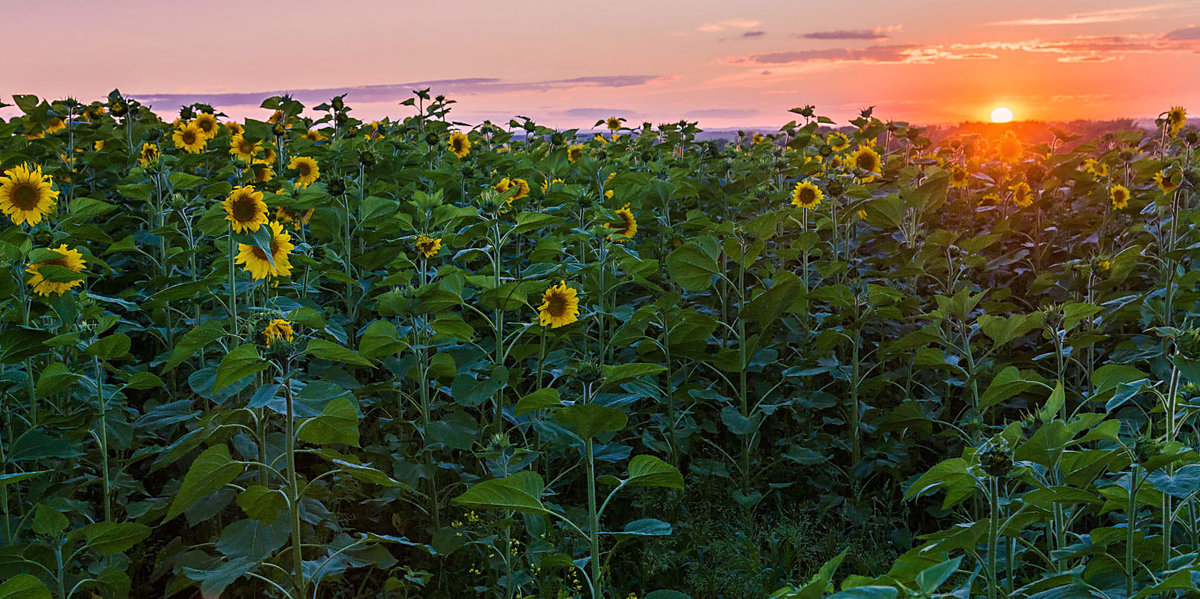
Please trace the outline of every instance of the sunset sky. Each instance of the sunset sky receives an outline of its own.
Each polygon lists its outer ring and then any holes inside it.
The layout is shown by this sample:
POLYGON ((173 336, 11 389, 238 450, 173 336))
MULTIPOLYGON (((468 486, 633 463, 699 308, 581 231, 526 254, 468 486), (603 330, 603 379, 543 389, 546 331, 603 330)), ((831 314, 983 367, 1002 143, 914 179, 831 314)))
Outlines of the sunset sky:
POLYGON ((689 0, 367 2, 356 0, 157 2, 67 0, 19 3, 2 0, 5 24, 0 46, 9 58, 0 81, 0 93, 98 99, 115 87, 165 113, 193 101, 209 102, 235 116, 260 115, 259 103, 264 96, 288 91, 310 107, 344 91, 358 118, 403 117, 412 109, 395 105, 421 86, 459 100, 452 116, 465 122, 502 121, 518 113, 555 127, 589 127, 599 118, 617 114, 633 121, 698 120, 704 127, 779 126, 792 118, 786 109, 811 103, 841 123, 871 104, 880 118, 932 124, 986 119, 994 106, 1011 106, 1017 119, 1152 118, 1175 103, 1200 113, 1200 1, 916 0, 759 1, 689 0))

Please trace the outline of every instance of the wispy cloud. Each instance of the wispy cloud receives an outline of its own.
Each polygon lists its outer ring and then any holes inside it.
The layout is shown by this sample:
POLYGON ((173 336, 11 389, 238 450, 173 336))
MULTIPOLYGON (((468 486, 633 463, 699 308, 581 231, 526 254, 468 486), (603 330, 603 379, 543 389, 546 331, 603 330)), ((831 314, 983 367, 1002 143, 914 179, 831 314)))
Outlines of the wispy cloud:
POLYGON ((752 20, 740 19, 730 19, 721 21, 705 23, 697 27, 697 31, 704 33, 712 33, 724 31, 728 29, 749 29, 758 26, 761 22, 752 20))
POLYGON ((741 38, 756 38, 765 36, 766 32, 762 30, 750 30, 752 31, 747 31, 741 34, 741 38))
POLYGON ((684 114, 684 118, 706 119, 710 118, 717 119, 729 119, 744 118, 759 115, 761 111, 757 109, 729 108, 710 108, 693 110, 684 114))
POLYGON ((609 75, 525 82, 516 82, 495 78, 460 78, 391 84, 321 88, 271 90, 248 92, 186 93, 163 93, 129 94, 144 103, 162 106, 197 102, 220 106, 258 105, 265 97, 287 94, 304 103, 318 103, 345 93, 349 102, 374 103, 398 101, 411 97, 413 90, 429 88, 436 94, 459 95, 512 93, 583 88, 621 88, 642 86, 657 81, 664 81, 671 78, 653 75, 609 75))
POLYGON ((1154 5, 1130 8, 1109 9, 1076 13, 1058 17, 1040 17, 994 22, 993 25, 1030 25, 1039 26, 1062 25, 1080 25, 1129 21, 1138 19, 1167 8, 1173 8, 1175 4, 1159 4, 1154 5))
POLYGON ((961 51, 938 46, 923 46, 915 44, 892 44, 858 48, 813 49, 756 54, 728 59, 728 63, 761 66, 813 62, 832 62, 836 63, 853 62, 876 63, 925 63, 942 60, 993 59, 998 57, 993 53, 977 51, 961 51))
POLYGON ((1193 25, 1171 31, 1163 35, 1163 40, 1174 40, 1187 41, 1200 40, 1200 26, 1193 25))
POLYGON ((898 33, 902 30, 902 26, 896 24, 895 26, 879 27, 875 27, 870 29, 856 30, 839 30, 810 32, 802 34, 797 34, 793 36, 805 39, 830 40, 879 40, 891 38, 894 34, 898 33))

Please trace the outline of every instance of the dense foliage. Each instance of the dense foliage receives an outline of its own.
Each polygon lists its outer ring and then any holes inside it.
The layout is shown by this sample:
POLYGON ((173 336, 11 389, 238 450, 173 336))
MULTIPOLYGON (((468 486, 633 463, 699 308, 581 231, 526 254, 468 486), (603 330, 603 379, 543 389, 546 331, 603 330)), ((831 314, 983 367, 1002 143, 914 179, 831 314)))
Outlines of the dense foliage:
POLYGON ((699 140, 695 123, 635 127, 609 118, 601 135, 551 130, 526 120, 472 127, 449 120, 450 100, 419 91, 403 121, 361 122, 338 97, 309 111, 287 96, 265 100, 262 120, 233 121, 203 105, 188 106, 172 124, 115 91, 102 103, 14 98, 21 115, 0 123, 0 395, 1 597, 725 597, 1142 597, 1200 593, 1200 439, 1193 416, 1200 407, 1200 334, 1194 329, 1200 244, 1192 149, 1200 140, 1180 108, 1163 113, 1158 131, 1125 130, 1087 141, 1055 129, 1052 143, 1027 144, 1015 135, 953 137, 933 145, 920 129, 863 115, 840 129, 807 106, 775 134, 719 143, 699 140))

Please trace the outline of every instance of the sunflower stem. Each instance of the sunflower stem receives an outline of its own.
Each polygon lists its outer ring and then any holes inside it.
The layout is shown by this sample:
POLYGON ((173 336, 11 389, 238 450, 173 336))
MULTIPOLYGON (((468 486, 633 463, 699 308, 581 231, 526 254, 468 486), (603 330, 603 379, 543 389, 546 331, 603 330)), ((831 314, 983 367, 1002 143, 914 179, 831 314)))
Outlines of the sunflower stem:
POLYGON ((235 251, 235 245, 233 229, 231 224, 229 229, 228 240, 228 267, 229 289, 229 314, 232 324, 235 337, 240 337, 239 325, 237 316, 236 297, 237 293, 236 288, 235 251))

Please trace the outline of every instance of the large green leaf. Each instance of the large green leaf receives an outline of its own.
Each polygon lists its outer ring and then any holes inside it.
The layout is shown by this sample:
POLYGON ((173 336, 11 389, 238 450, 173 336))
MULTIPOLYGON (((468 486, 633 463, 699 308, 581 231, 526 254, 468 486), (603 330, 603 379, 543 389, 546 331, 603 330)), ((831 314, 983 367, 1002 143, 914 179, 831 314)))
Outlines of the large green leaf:
POLYGON ((628 417, 620 410, 615 408, 593 404, 576 404, 559 409, 555 414, 555 418, 584 439, 588 439, 602 432, 610 432, 622 430, 628 422, 628 417))
POLYGON ((327 403, 320 415, 304 421, 297 429, 297 435, 300 440, 318 445, 343 444, 358 446, 359 440, 358 417, 354 403, 348 397, 339 397, 327 403))
POLYGON ((721 272, 717 259, 717 254, 710 248, 706 248, 695 242, 688 242, 671 252, 666 259, 667 269, 674 281, 686 290, 701 291, 709 288, 712 284, 712 278, 721 272))
POLYGON ((638 455, 631 459, 628 468, 628 478, 625 486, 644 487, 664 487, 682 490, 684 486, 682 474, 677 468, 654 456, 646 455, 638 455))
POLYGON ((217 369, 213 389, 214 393, 235 382, 265 370, 269 365, 260 355, 253 344, 244 344, 229 352, 221 362, 217 369))
POLYGON ((45 585, 37 577, 27 574, 18 574, 0 583, 0 599, 51 599, 52 595, 45 585))
POLYGON ((236 478, 244 469, 243 463, 232 460, 228 448, 223 444, 211 446, 200 454, 192 464, 184 477, 179 490, 171 504, 164 521, 168 521, 183 513, 195 502, 205 496, 222 488, 236 478))
POLYGON ((305 350, 307 354, 316 358, 356 365, 370 367, 375 366, 371 361, 361 356, 353 350, 347 348, 332 342, 320 339, 310 339, 305 350))
POLYGON ((536 472, 522 471, 506 478, 486 480, 475 485, 454 499, 455 502, 468 507, 491 508, 538 514, 548 514, 549 510, 543 504, 540 498, 544 491, 544 481, 536 472))
POLYGON ((124 552, 148 537, 153 530, 145 525, 133 522, 98 522, 90 525, 82 530, 90 548, 102 555, 110 555, 124 552))

